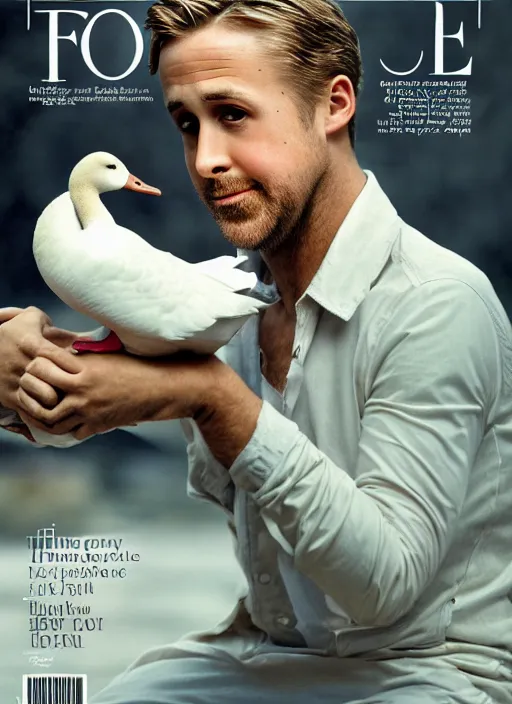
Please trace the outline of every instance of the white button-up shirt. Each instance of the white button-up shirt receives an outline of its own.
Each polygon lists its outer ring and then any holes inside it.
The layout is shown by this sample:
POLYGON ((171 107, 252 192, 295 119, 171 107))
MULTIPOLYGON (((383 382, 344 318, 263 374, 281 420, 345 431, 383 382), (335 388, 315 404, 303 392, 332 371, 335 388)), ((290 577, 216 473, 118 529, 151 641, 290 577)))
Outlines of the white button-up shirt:
POLYGON ((337 656, 392 657, 437 654, 468 673, 475 683, 503 701, 512 701, 512 336, 510 323, 487 277, 471 263, 426 238, 401 219, 369 171, 367 183, 342 224, 316 275, 296 306, 295 350, 282 396, 261 377, 257 319, 251 319, 219 354, 264 401, 253 437, 228 471, 215 460, 193 421, 182 422, 188 440, 189 494, 218 503, 227 512, 236 536, 236 553, 249 585, 244 604, 254 624, 277 642, 305 646, 337 656))

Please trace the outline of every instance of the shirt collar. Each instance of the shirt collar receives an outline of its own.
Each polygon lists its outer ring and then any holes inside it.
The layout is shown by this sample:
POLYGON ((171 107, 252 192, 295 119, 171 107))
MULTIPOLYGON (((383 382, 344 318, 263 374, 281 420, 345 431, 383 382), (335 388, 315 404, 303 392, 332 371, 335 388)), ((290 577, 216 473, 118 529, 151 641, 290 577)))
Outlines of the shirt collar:
MULTIPOLYGON (((337 232, 320 266, 303 296, 309 296, 325 309, 345 320, 349 320, 359 305, 364 299, 387 262, 393 245, 400 231, 400 219, 395 209, 381 188, 372 172, 364 171, 368 179, 337 232)), ((239 255, 247 256, 253 270, 260 276, 262 262, 259 253, 246 250, 237 250, 239 255)))

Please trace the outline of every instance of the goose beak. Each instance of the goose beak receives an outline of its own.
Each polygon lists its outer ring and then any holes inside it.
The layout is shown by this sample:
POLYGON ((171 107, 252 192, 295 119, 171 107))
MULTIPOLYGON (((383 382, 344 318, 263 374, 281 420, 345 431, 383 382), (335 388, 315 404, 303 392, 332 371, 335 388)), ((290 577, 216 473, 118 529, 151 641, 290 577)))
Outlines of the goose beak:
POLYGON ((152 195, 161 196, 161 191, 156 188, 146 184, 139 179, 134 176, 135 175, 130 174, 124 188, 138 192, 152 195))

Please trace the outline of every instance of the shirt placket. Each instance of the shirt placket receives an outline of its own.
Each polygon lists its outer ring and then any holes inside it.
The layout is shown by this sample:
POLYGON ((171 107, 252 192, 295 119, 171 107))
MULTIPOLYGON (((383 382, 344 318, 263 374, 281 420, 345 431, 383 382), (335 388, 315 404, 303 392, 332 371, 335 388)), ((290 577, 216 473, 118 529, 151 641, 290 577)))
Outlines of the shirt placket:
MULTIPOLYGON (((238 531, 249 589, 248 607, 256 624, 270 634, 275 641, 299 646, 304 644, 303 636, 296 630, 296 618, 279 571, 276 548, 265 527, 255 503, 246 492, 237 489, 236 510, 239 526, 238 531)), ((283 399, 283 414, 291 418, 302 385, 304 361, 312 341, 317 321, 316 307, 311 299, 303 299, 297 303, 297 318, 293 348, 293 353, 283 399)), ((243 359, 244 378, 250 387, 261 396, 261 371, 259 354, 253 355, 252 350, 259 351, 259 338, 257 320, 245 330, 245 343, 242 348, 250 352, 243 359)))
POLYGON ((304 297, 297 302, 296 307, 296 324, 292 357, 288 374, 286 386, 284 392, 284 415, 291 419, 298 399, 304 378, 304 364, 313 339, 318 319, 318 308, 314 301, 308 297, 304 297))

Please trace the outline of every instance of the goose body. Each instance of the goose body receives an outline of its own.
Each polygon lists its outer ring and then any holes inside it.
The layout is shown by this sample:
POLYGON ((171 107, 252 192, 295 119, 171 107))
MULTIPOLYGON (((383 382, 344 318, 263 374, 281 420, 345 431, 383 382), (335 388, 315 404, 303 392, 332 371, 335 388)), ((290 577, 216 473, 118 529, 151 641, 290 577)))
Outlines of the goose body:
MULTIPOLYGON (((53 292, 71 308, 92 318, 116 335, 122 347, 132 355, 161 356, 184 350, 200 353, 213 353, 226 344, 249 318, 278 300, 275 290, 260 283, 254 273, 241 270, 247 258, 225 256, 197 264, 191 264, 152 246, 135 233, 117 224, 99 197, 99 193, 124 188, 159 195, 159 191, 137 180, 115 156, 99 151, 84 158, 71 172, 68 191, 59 196, 46 207, 36 224, 33 243, 33 252, 41 276, 53 292)), ((56 436, 31 429, 35 440, 57 446, 69 446, 71 436, 56 436)), ((103 351, 100 346, 78 340, 73 347, 78 350, 103 351)))

